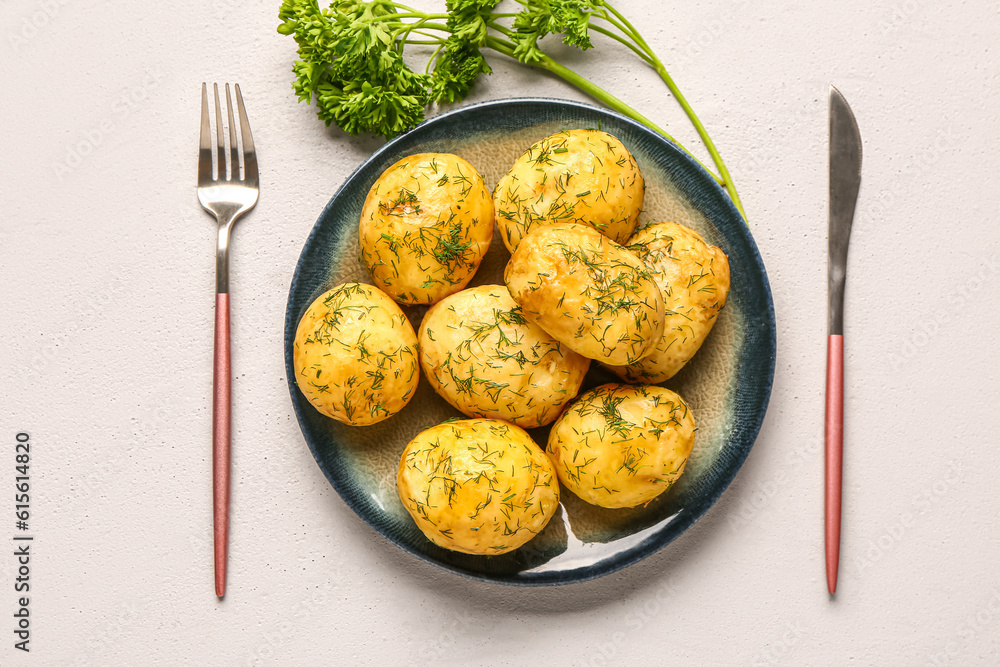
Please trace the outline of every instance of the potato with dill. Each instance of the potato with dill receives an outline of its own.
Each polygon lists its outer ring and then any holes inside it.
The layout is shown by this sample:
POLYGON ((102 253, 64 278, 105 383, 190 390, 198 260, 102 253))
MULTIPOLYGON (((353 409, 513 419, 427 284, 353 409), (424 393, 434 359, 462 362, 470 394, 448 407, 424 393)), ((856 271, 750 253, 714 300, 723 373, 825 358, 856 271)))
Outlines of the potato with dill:
POLYGON ((423 153, 406 157, 389 167, 373 184, 364 203, 359 226, 360 259, 369 272, 375 284, 400 304, 430 304, 463 288, 473 277, 491 243, 494 226, 492 197, 479 172, 467 161, 453 154, 423 153))
POLYGON ((569 222, 591 226, 618 243, 624 243, 634 231, 642 209, 645 185, 635 160, 618 138, 599 130, 579 129, 556 133, 535 143, 518 159, 508 173, 501 178, 494 190, 495 218, 505 244, 512 253, 523 237, 537 227, 558 222, 569 222))
POLYGON ((695 422, 688 405, 675 393, 660 386, 607 384, 586 392, 567 408, 550 432, 547 449, 563 485, 586 502, 605 508, 633 507, 648 503, 671 487, 681 475, 694 444, 695 422))
POLYGON ((419 380, 417 339, 414 330, 397 304, 375 287, 358 283, 346 283, 329 290, 314 301, 300 319, 296 332, 293 353, 296 384, 313 406, 324 415, 350 425, 368 425, 383 421, 403 408, 413 396, 419 380))
POLYGON ((401 501, 420 529, 432 543, 444 548, 469 554, 499 555, 520 547, 544 528, 558 506, 559 488, 552 462, 524 430, 506 422, 488 419, 473 419, 446 422, 421 432, 406 447, 401 458, 397 478, 397 490, 401 501))
POLYGON ((524 316, 580 355, 612 365, 628 365, 650 353, 661 336, 664 317, 664 304, 660 291, 643 263, 633 254, 590 227, 574 224, 559 223, 538 228, 525 237, 514 252, 505 270, 504 278, 511 295, 521 308, 524 316))
POLYGON ((730 270, 727 256, 720 248, 707 244, 697 232, 674 222, 662 222, 647 226, 632 237, 627 247, 643 260, 662 293, 666 310, 663 334, 649 355, 627 366, 611 366, 611 370, 628 382, 660 383, 672 378, 698 351, 715 324, 719 312, 726 302, 730 286, 730 270))
POLYGON ((447 297, 428 310, 419 328, 420 364, 427 378, 436 391, 458 410, 471 417, 487 417, 506 420, 524 428, 533 428, 551 423, 559 414, 563 406, 576 396, 590 362, 553 338, 536 325, 528 321, 503 285, 489 285, 467 289, 447 297))

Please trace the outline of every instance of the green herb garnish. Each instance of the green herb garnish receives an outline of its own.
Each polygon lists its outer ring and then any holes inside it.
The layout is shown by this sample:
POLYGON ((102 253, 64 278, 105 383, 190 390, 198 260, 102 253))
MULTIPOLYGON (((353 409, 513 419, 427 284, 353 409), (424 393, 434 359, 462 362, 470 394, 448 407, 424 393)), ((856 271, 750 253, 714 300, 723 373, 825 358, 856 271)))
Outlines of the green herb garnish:
POLYGON ((546 35, 560 34, 564 43, 584 50, 591 49, 591 30, 619 42, 656 71, 690 119, 718 169, 716 180, 728 190, 736 207, 743 212, 733 181, 711 138, 657 56, 629 20, 605 0, 516 0, 523 8, 517 13, 494 13, 498 0, 447 0, 445 13, 426 13, 391 0, 336 0, 323 10, 316 0, 284 0, 280 6, 278 33, 292 36, 298 44, 298 58, 292 68, 296 78, 292 85, 300 101, 315 102, 319 118, 329 124, 333 122, 352 135, 364 132, 392 138, 423 121, 425 107, 434 103, 464 100, 480 74, 493 72, 482 53, 485 48, 552 73, 615 110, 650 127, 680 146, 671 136, 622 100, 553 59, 539 43, 546 35), (429 45, 435 48, 423 72, 414 71, 403 61, 404 50, 407 45, 429 45))

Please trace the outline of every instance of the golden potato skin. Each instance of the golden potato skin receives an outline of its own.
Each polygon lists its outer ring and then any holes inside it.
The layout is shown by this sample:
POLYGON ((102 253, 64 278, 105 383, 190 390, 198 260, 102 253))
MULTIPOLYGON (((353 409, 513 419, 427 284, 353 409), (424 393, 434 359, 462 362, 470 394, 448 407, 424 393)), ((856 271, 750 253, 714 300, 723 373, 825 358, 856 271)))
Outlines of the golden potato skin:
POLYGON ((671 487, 682 473, 694 444, 695 422, 687 404, 676 393, 659 386, 606 384, 584 393, 566 410, 551 430, 546 451, 552 460, 563 485, 586 502, 605 508, 635 507, 649 502, 671 487))
POLYGON ((487 285, 468 289, 446 297, 428 310, 419 328, 420 363, 425 375, 437 393, 457 409, 470 417, 485 417, 506 420, 525 429, 545 425, 556 419, 564 405, 575 397, 591 362, 561 344, 536 325, 528 321, 503 285, 487 285))
POLYGON ((552 462, 523 429, 499 420, 473 419, 446 422, 419 433, 404 449, 397 476, 397 488, 401 501, 420 529, 434 544, 451 550, 480 555, 499 555, 518 548, 543 529, 558 505, 559 488, 552 462))
POLYGON ((456 155, 439 153, 423 153, 406 157, 389 167, 372 186, 364 204, 359 226, 360 261, 364 264, 376 285, 401 304, 430 304, 463 288, 473 277, 491 243, 494 226, 492 197, 480 173, 469 163, 456 155))
POLYGON ((412 327, 396 303, 375 287, 358 283, 345 283, 326 292, 312 303, 300 320, 295 337, 293 357, 297 385, 313 406, 323 414, 344 423, 361 426, 380 422, 401 410, 413 396, 419 380, 417 339, 412 327))
POLYGON ((642 209, 645 185, 635 159, 617 138, 600 130, 584 129, 564 131, 547 137, 532 145, 500 180, 494 190, 495 217, 505 244, 512 253, 524 236, 537 227, 555 222, 570 222, 589 225, 619 243, 624 243, 634 231, 642 209))
POLYGON ((664 306, 660 291, 643 263, 633 254, 590 227, 574 224, 558 223, 537 228, 525 237, 514 252, 505 270, 505 281, 512 297, 527 318, 580 355, 613 365, 625 365, 638 360, 651 352, 662 334, 664 306))
POLYGON ((719 312, 726 302, 730 286, 730 270, 727 256, 720 248, 707 244, 697 232, 674 222, 663 222, 650 225, 636 233, 627 247, 643 260, 660 289, 665 302, 665 320, 663 334, 651 354, 627 366, 609 368, 627 382, 660 383, 673 377, 697 352, 715 324, 719 312))

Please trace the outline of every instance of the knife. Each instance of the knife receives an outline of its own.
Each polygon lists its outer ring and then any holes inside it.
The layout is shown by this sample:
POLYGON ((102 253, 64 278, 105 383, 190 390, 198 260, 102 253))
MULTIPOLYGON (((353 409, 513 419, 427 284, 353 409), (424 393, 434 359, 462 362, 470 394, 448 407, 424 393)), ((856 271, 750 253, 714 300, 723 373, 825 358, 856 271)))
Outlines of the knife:
POLYGON ((862 150, 860 133, 853 113, 841 93, 831 85, 829 115, 829 189, 828 334, 825 422, 825 547, 828 591, 832 595, 836 590, 839 563, 841 520, 843 445, 843 317, 847 254, 861 175, 862 150))

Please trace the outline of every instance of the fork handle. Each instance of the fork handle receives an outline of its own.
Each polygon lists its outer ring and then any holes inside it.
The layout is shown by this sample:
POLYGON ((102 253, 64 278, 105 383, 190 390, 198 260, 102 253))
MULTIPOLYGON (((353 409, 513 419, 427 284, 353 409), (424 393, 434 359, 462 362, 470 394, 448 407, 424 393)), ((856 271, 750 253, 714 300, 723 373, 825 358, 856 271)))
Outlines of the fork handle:
POLYGON ((842 504, 843 428, 843 386, 844 382, 843 335, 829 335, 828 339, 825 426, 825 549, 828 590, 831 595, 836 591, 839 565, 842 504))
POLYGON ((230 488, 231 400, 231 374, 229 296, 228 292, 216 292, 215 316, 213 402, 213 508, 214 530, 215 585, 217 597, 223 597, 225 593, 227 568, 230 488))

